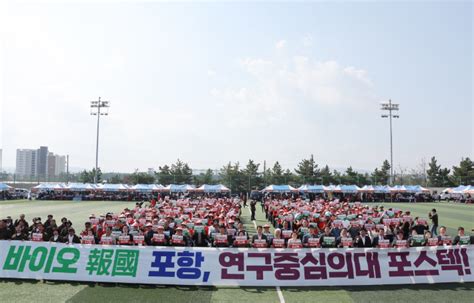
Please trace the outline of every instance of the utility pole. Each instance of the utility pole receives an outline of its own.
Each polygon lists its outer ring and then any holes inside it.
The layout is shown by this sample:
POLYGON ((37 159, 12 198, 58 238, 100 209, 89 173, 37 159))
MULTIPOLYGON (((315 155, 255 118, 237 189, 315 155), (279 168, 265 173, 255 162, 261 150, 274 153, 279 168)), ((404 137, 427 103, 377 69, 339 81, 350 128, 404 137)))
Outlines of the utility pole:
POLYGON ((381 103, 381 110, 388 111, 388 115, 386 114, 382 114, 381 117, 384 118, 389 118, 390 124, 390 177, 390 182, 389 180, 390 185, 393 185, 394 176, 393 173, 393 149, 392 128, 392 118, 399 118, 399 116, 397 113, 396 115, 391 112, 400 110, 399 109, 399 104, 392 103, 390 99, 388 103, 381 103))
POLYGON ((67 163, 66 164, 66 184, 70 183, 69 182, 69 155, 67 155, 66 158, 67 163))
POLYGON ((264 182, 265 188, 267 186, 266 177, 266 160, 264 160, 264 182))
POLYGON ((98 161, 99 139, 99 132, 100 120, 100 116, 104 115, 106 116, 108 115, 108 111, 107 111, 110 106, 110 102, 108 101, 101 101, 101 96, 100 98, 99 96, 98 101, 91 101, 90 107, 91 109, 91 115, 96 115, 97 117, 97 126, 96 147, 96 158, 95 165, 94 184, 98 183, 97 182, 98 172, 98 161), (103 107, 104 111, 102 113, 101 110, 103 107))

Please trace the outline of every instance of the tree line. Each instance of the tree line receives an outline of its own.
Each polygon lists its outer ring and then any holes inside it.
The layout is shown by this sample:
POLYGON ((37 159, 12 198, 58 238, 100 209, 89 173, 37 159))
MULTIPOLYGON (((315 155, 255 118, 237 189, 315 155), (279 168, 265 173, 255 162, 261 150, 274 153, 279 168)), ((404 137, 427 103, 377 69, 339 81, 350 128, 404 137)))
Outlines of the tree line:
MULTIPOLYGON (((371 173, 361 173, 349 166, 345 171, 331 170, 328 165, 320 166, 312 155, 306 159, 302 159, 294 170, 285 168, 277 161, 270 167, 264 167, 250 158, 245 166, 237 162, 229 162, 218 170, 207 169, 205 172, 195 175, 189 164, 179 159, 170 165, 159 166, 154 174, 136 171, 131 174, 102 173, 99 168, 98 175, 100 181, 105 180, 111 183, 144 184, 160 183, 164 185, 169 184, 193 184, 197 186, 204 184, 216 184, 221 183, 227 186, 234 192, 246 192, 256 189, 260 189, 269 184, 288 184, 294 186, 298 186, 302 184, 354 184, 360 186, 369 184, 374 185, 381 185, 388 184, 390 175, 390 164, 388 160, 384 160, 380 167, 375 168, 371 173)), ((435 187, 441 187, 456 186, 462 184, 474 184, 474 162, 469 158, 463 158, 458 166, 454 166, 450 169, 441 167, 437 162, 436 158, 432 157, 427 170, 418 176, 410 175, 395 175, 394 184, 422 184, 435 187)), ((79 182, 93 182, 95 169, 88 171, 84 170, 79 177, 79 182)))

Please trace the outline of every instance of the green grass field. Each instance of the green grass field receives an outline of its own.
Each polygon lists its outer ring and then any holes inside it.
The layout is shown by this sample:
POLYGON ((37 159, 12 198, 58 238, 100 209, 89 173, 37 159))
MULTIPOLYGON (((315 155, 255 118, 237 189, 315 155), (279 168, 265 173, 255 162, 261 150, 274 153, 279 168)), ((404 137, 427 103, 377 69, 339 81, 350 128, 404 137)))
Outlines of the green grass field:
MULTIPOLYGON (((12 301, 17 302, 126 302, 191 302, 195 303, 206 302, 282 302, 275 287, 222 287, 150 286, 138 285, 81 283, 0 279, 0 302, 12 301)), ((301 303, 306 302, 410 302, 473 302, 474 292, 474 283, 456 284, 381 286, 325 287, 281 287, 281 294, 285 302, 301 303)), ((98 215, 110 211, 117 212, 128 206, 133 208, 134 202, 83 202, 61 201, 0 201, 0 219, 9 215, 15 218, 22 213, 26 214, 27 221, 38 215, 44 219, 49 214, 53 214, 57 220, 64 216, 69 218, 77 229, 81 229, 91 213, 98 215)), ((450 234, 455 235, 457 226, 464 226, 467 231, 474 228, 474 205, 467 205, 440 203, 419 203, 415 204, 399 203, 386 203, 383 205, 412 211, 413 216, 427 217, 428 212, 434 207, 438 210, 441 225, 446 225, 450 234)), ((247 229, 251 232, 255 231, 248 209, 244 209, 242 215, 247 229)), ((258 205, 256 225, 267 223, 265 218, 258 205)))

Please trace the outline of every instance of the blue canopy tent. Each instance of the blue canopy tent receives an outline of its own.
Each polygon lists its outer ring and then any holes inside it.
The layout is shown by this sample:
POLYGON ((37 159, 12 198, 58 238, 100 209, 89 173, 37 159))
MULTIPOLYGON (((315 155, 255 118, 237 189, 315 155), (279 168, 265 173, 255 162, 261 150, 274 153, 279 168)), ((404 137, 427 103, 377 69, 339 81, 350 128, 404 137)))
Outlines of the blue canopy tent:
POLYGON ((366 193, 374 193, 375 191, 375 190, 374 186, 370 185, 366 185, 361 188, 360 188, 359 192, 366 193))
POLYGON ((406 186, 405 186, 407 194, 408 193, 418 193, 429 192, 429 190, 419 185, 408 185, 406 186))
POLYGON ((374 193, 379 194, 389 194, 390 192, 390 187, 385 185, 378 185, 374 186, 374 193))
POLYGON ((53 184, 42 183, 36 186, 31 189, 33 191, 41 191, 52 190, 53 188, 53 184))
POLYGON ((160 192, 164 190, 166 188, 160 184, 151 184, 150 187, 153 193, 154 192, 160 192))
POLYGON ((166 191, 168 191, 174 193, 183 193, 191 191, 194 191, 196 188, 192 185, 185 184, 181 185, 175 184, 170 184, 163 189, 166 191))
POLYGON ((303 185, 298 188, 298 191, 306 193, 324 193, 324 186, 322 185, 303 185))
POLYGON ((355 194, 359 192, 360 188, 356 185, 341 185, 340 188, 340 192, 344 193, 345 194, 355 194))
POLYGON ((298 190, 289 185, 270 185, 266 187, 261 191, 264 192, 282 193, 289 192, 294 192, 298 190))
POLYGON ((137 184, 133 186, 130 188, 134 191, 147 193, 152 192, 153 188, 153 185, 151 184, 137 184))
POLYGON ((457 187, 451 189, 451 192, 456 194, 460 194, 464 193, 464 191, 468 190, 470 186, 467 186, 461 185, 457 187))
POLYGON ((108 192, 119 192, 130 191, 130 189, 127 185, 121 184, 103 184, 102 186, 98 187, 97 186, 97 190, 100 190, 108 192))
POLYGON ((88 183, 70 183, 65 189, 72 191, 79 192, 92 191, 96 190, 96 186, 93 185, 88 183))
POLYGON ((0 183, 0 191, 8 191, 13 189, 12 187, 4 183, 0 183))

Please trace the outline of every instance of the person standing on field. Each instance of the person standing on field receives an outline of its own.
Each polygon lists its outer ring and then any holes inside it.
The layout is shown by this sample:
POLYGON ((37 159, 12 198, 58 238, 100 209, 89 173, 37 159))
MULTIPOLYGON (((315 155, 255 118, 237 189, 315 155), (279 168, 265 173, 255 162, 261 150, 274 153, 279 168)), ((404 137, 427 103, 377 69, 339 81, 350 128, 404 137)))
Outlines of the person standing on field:
POLYGON ((438 223, 438 215, 436 211, 437 210, 433 208, 431 212, 429 214, 429 218, 430 218, 432 222, 432 226, 431 231, 432 235, 435 236, 439 233, 437 233, 438 223))

